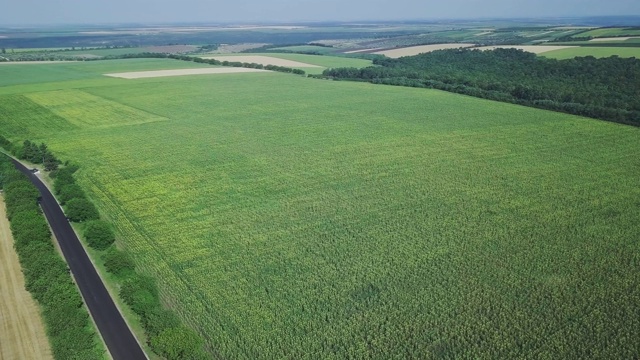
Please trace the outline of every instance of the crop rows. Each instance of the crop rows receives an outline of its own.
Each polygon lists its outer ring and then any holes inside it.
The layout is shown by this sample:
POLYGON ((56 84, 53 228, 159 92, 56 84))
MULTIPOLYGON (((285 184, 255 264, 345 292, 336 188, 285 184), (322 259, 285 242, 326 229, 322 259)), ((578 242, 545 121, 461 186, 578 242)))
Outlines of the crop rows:
POLYGON ((637 355, 640 332, 639 225, 638 130, 634 128, 433 91, 314 80, 276 74, 246 74, 197 79, 133 82, 117 86, 82 89, 87 93, 169 119, 137 126, 119 126, 71 133, 41 134, 56 153, 82 163, 77 179, 115 225, 121 245, 131 253, 139 268, 157 277, 164 301, 206 338, 210 351, 219 358, 632 358, 637 355))

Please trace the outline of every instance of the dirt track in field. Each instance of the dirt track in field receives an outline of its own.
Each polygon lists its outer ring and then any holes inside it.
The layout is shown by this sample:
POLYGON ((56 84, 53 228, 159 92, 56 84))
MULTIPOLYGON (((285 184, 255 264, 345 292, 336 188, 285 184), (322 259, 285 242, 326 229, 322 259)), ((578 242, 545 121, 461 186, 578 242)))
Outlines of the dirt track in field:
POLYGON ((221 56, 203 57, 206 59, 215 59, 219 61, 239 62, 246 63, 255 63, 265 65, 271 65, 287 67, 294 68, 320 68, 320 66, 289 60, 272 57, 268 56, 257 55, 255 56, 221 56))
POLYGON ((16 252, 13 247, 13 242, 5 210, 4 198, 0 197, 0 360, 27 359, 53 359, 38 305, 32 298, 25 288, 24 279, 16 252))
POLYGON ((104 74, 105 76, 129 79, 154 78, 158 77, 181 76, 192 75, 215 74, 240 73, 255 72, 265 72, 266 70, 247 68, 225 67, 219 68, 207 68, 185 69, 165 70, 147 71, 116 73, 104 74))
POLYGON ((531 52, 537 54, 539 54, 551 51, 563 49, 577 47, 575 46, 550 46, 552 45, 546 46, 529 45, 517 46, 506 45, 502 46, 488 46, 477 48, 483 50, 494 50, 498 48, 502 48, 506 49, 508 48, 519 49, 527 52, 531 52))

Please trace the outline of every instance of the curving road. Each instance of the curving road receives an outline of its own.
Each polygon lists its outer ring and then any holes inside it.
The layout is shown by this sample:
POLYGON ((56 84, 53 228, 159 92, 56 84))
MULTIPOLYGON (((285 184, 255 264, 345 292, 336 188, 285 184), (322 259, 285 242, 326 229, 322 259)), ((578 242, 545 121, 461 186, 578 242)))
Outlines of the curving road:
POLYGON ((147 360, 146 356, 112 299, 84 249, 56 200, 49 190, 39 178, 23 165, 17 161, 12 159, 17 169, 28 176, 32 183, 37 187, 41 194, 40 204, 57 240, 71 271, 80 290, 83 298, 111 355, 114 360, 147 360))

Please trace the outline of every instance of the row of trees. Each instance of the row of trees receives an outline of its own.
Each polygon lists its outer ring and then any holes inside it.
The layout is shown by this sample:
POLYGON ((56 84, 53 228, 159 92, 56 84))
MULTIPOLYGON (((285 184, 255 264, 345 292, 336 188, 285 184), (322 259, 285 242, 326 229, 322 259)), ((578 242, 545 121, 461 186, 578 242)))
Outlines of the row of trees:
POLYGON ((121 284, 120 295, 123 300, 140 318, 152 350, 169 360, 176 359, 194 360, 208 358, 203 347, 204 341, 197 333, 181 324, 180 320, 173 312, 162 307, 155 279, 136 272, 134 262, 129 254, 118 249, 115 244, 115 234, 110 223, 101 219, 98 211, 75 180, 74 173, 78 170, 78 166, 68 165, 51 174, 54 176, 54 190, 60 203, 64 206, 67 217, 72 221, 81 223, 82 234, 88 245, 101 252, 101 257, 108 272, 112 273, 121 284))
MULTIPOLYGON (((95 334, 88 329, 88 315, 82 306, 82 300, 75 286, 71 281, 66 263, 56 253, 51 240, 51 233, 37 203, 39 194, 26 177, 17 171, 8 159, 4 157, 0 160, 0 187, 4 188, 8 215, 27 282, 27 288, 41 304, 49 332, 55 359, 81 358, 86 359, 102 358, 95 348, 95 334)), ((51 170, 50 175, 54 180, 53 188, 58 200, 63 206, 68 219, 79 224, 82 234, 88 245, 99 251, 105 267, 121 284, 120 296, 140 318, 148 338, 148 343, 154 351, 167 359, 208 359, 203 347, 204 341, 198 334, 183 325, 173 312, 162 307, 155 279, 136 272, 133 260, 128 253, 117 249, 115 243, 115 234, 110 223, 100 219, 100 213, 76 181, 74 175, 79 168, 67 162, 64 166, 51 170)), ((0 135, 0 146, 26 160, 34 162, 43 153, 55 158, 44 143, 38 146, 27 139, 22 146, 15 146, 7 139, 0 135), (41 153, 37 156, 33 154, 37 151, 41 153)))
POLYGON ((322 75, 327 78, 366 81, 374 83, 439 89, 478 97, 559 111, 611 121, 640 126, 640 60, 633 58, 625 59, 614 56, 609 58, 579 57, 568 60, 558 60, 539 57, 534 54, 515 49, 497 49, 493 51, 467 50, 438 50, 430 53, 396 59, 374 59, 375 66, 361 69, 349 68, 328 69, 322 75))
POLYGON ((71 279, 68 268, 55 249, 51 240, 51 233, 37 202, 39 192, 24 175, 17 171, 7 157, 1 157, 0 162, 0 185, 4 191, 8 217, 11 223, 11 230, 15 241, 14 246, 18 254, 25 278, 26 288, 40 304, 53 354, 56 359, 102 359, 103 355, 97 349, 97 338, 95 332, 90 329, 89 317, 78 291, 71 279))
POLYGON ((42 143, 39 145, 26 139, 20 149, 15 149, 14 152, 20 159, 28 161, 35 164, 43 164, 46 171, 55 171, 61 163, 48 148, 46 144, 42 143))

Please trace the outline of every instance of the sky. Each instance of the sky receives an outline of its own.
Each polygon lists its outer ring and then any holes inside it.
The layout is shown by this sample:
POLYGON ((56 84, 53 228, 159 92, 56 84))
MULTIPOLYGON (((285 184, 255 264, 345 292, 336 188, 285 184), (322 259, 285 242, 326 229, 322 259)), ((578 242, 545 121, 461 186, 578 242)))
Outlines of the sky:
POLYGON ((232 23, 255 23, 378 20, 414 20, 525 17, 570 17, 612 15, 640 15, 640 0, 437 0, 219 0, 7 0, 2 0, 0 15, 0 26, 21 24, 38 25, 61 24, 157 23, 188 22, 232 23))

